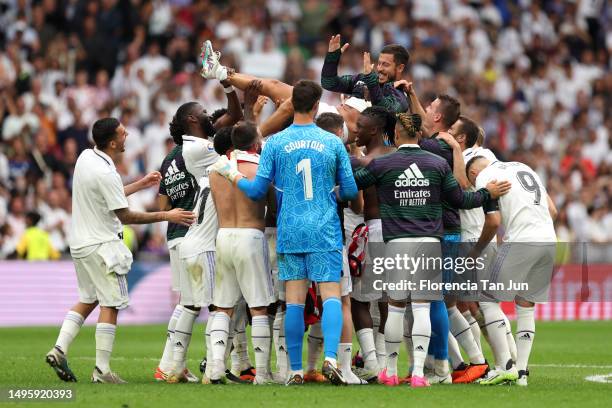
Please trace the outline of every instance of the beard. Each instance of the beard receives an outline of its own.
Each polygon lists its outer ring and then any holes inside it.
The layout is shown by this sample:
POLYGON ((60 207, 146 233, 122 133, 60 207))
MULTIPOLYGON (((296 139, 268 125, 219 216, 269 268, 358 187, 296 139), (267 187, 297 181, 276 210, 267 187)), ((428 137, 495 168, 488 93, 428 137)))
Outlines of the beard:
POLYGON ((199 117, 199 125, 202 132, 208 137, 213 137, 215 133, 215 130, 209 116, 204 114, 199 117))

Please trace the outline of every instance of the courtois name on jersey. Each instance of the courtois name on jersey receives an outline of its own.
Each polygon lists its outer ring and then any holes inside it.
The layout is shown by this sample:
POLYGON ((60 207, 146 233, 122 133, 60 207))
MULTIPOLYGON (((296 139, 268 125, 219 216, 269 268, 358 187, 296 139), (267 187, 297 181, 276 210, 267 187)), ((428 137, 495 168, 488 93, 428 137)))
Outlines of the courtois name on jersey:
POLYGON ((476 188, 482 188, 489 182, 493 180, 506 180, 511 182, 512 186, 509 192, 498 199, 501 216, 505 232, 504 242, 530 242, 534 243, 545 242, 556 242, 556 237, 553 222, 548 210, 548 196, 543 184, 538 175, 528 166, 519 162, 503 162, 495 161, 481 171, 476 180, 476 188))
POLYGON ((342 249, 342 234, 337 209, 337 204, 334 189, 335 185, 344 183, 348 180, 352 181, 352 173, 348 155, 342 143, 338 137, 317 127, 313 124, 299 125, 294 124, 270 138, 263 149, 257 174, 273 182, 276 189, 278 238, 277 249, 278 253, 300 253, 332 251, 342 249))

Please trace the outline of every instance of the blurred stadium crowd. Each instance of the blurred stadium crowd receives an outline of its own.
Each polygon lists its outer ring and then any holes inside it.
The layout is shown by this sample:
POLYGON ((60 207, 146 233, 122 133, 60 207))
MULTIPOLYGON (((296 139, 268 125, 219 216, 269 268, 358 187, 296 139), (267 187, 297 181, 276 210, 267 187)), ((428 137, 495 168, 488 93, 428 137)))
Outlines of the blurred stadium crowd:
MULTIPOLYGON (((463 112, 484 126, 487 137, 485 144, 503 160, 521 160, 537 170, 560 211, 556 229, 560 241, 612 242, 612 109, 612 59, 612 10, 605 0, 411 0, 257 0, 253 1, 163 0, 0 0, 0 249, 0 258, 14 257, 17 245, 26 228, 26 212, 35 211, 41 215, 40 229, 48 231, 53 246, 66 255, 71 209, 70 191, 72 170, 79 153, 91 144, 89 127, 97 117, 113 115, 128 127, 129 135, 121 172, 126 183, 158 168, 171 145, 167 124, 180 104, 189 100, 201 100, 210 113, 226 104, 222 87, 215 81, 205 81, 199 76, 198 58, 202 41, 209 38, 222 51, 224 63, 252 75, 280 79, 291 84, 302 77, 318 80, 330 35, 338 33, 351 45, 342 59, 340 74, 361 72, 363 50, 371 50, 374 56, 387 43, 399 43, 410 49, 411 63, 407 74, 425 105, 439 92, 459 97, 463 112)), ((133 230, 139 258, 166 254, 164 225, 152 225, 133 230)), ((130 196, 131 209, 155 209, 157 191, 149 190, 130 196)), ((323 100, 333 103, 338 96, 327 92, 323 100)))

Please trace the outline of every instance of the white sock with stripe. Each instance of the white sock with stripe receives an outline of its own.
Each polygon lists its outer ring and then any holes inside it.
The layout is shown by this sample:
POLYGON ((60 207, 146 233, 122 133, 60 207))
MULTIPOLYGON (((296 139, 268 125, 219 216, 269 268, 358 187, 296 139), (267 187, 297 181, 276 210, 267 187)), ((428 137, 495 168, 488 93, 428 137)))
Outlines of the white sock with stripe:
POLYGON ((376 346, 375 348, 373 329, 371 328, 365 328, 356 332, 357 337, 360 345, 360 349, 361 355, 364 361, 364 368, 375 372, 379 372, 378 361, 376 355, 376 346))
POLYGON ((399 350, 401 346, 403 333, 403 326, 405 307, 400 307, 389 305, 388 308, 388 314, 385 326, 385 349, 387 354, 386 357, 386 372, 388 376, 397 375, 397 362, 399 355, 399 350))
POLYGON ((195 311, 187 308, 184 308, 176 323, 173 341, 174 345, 173 350, 173 369, 176 375, 180 373, 186 368, 186 354, 191 340, 194 323, 199 314, 199 311, 195 311))
POLYGON ((486 330, 487 330, 489 342, 494 354, 496 362, 496 366, 500 366, 506 369, 511 358, 507 340, 506 337, 506 325, 503 312, 499 303, 491 302, 480 302, 480 308, 484 317, 486 330))
POLYGON ((526 370, 527 368, 530 355, 535 335, 535 316, 534 318, 535 307, 523 307, 516 304, 517 320, 517 332, 516 336, 517 356, 516 366, 518 370, 526 370))
POLYGON ((66 315, 63 322, 57 339, 55 345, 55 347, 59 348, 65 355, 68 353, 68 349, 70 345, 78 334, 84 322, 84 317, 80 314, 76 312, 71 310, 66 315))
POLYGON ((310 326, 310 328, 307 339, 308 346, 307 367, 307 371, 312 371, 316 369, 316 365, 320 358, 323 350, 323 335, 320 321, 310 326))
POLYGON ((464 317, 470 326, 471 331, 474 338, 481 352, 482 352, 481 337, 481 331, 479 325, 477 321, 474 317, 469 310, 468 310, 463 313, 464 317))
POLYGON ((255 356, 256 372, 256 378, 259 380, 265 380, 268 376, 268 364, 270 353, 270 329, 268 317, 266 314, 261 316, 253 316, 252 321, 252 327, 251 334, 253 347, 255 356))
POLYGON ((174 334, 177 322, 183 310, 183 306, 177 304, 174 309, 171 317, 168 324, 167 331, 166 340, 164 350, 160 361, 159 366, 162 371, 166 372, 172 369, 173 365, 174 334))
POLYGON ((428 349, 431 335, 430 308, 430 303, 417 303, 413 302, 411 307, 414 320, 412 333, 413 351, 414 358, 412 375, 422 377, 424 376, 423 370, 428 349))
POLYGON ((477 344, 473 336, 470 325, 463 315, 459 312, 458 307, 454 306, 447 309, 449 318, 450 331, 457 341, 466 352, 472 364, 484 364, 484 357, 477 344))
POLYGON ((104 375, 110 371, 110 358, 112 353, 116 329, 116 325, 105 323, 98 323, 96 327, 95 340, 96 338, 96 365, 104 375))
POLYGON ((212 347, 211 336, 212 322, 217 312, 213 311, 209 312, 208 319, 206 325, 205 331, 206 353, 206 358, 207 362, 205 371, 204 375, 210 379, 212 374, 213 360, 212 347))
POLYGON ((228 348, 228 342, 230 327, 230 316, 224 312, 217 311, 212 322, 210 335, 212 350, 212 360, 207 363, 212 364, 213 368, 210 379, 218 379, 225 373, 225 360, 226 350, 228 348))

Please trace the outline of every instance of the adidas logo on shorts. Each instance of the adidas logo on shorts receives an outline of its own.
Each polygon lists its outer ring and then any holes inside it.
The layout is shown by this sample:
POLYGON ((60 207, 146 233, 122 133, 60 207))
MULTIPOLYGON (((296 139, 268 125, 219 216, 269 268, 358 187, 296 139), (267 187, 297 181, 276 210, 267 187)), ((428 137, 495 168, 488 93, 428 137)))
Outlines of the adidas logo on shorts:
POLYGON ((413 163, 401 174, 400 174, 395 182, 395 187, 424 187, 430 185, 430 180, 426 179, 416 164, 417 163, 413 163))

